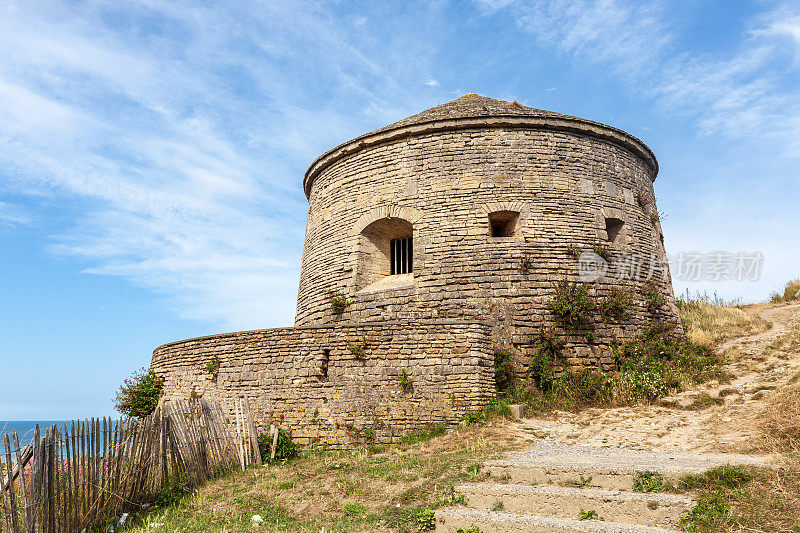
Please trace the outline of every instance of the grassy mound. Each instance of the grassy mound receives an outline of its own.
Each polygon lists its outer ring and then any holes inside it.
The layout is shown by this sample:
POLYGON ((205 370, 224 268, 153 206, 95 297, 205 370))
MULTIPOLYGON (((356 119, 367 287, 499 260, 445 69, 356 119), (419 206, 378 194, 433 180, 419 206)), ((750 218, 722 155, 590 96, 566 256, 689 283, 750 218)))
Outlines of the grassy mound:
POLYGON ((765 331, 769 328, 769 323, 758 316, 758 308, 754 306, 743 306, 733 302, 727 302, 715 297, 710 297, 706 294, 691 297, 687 294, 677 300, 678 307, 685 334, 693 343, 712 348, 729 339, 755 334, 765 331))
POLYGON ((253 531, 253 515, 260 515, 259 530, 273 531, 354 532, 385 530, 408 532, 428 528, 432 522, 432 510, 440 506, 460 503, 460 498, 453 491, 454 484, 482 479, 478 469, 479 464, 515 447, 518 437, 503 420, 494 420, 491 424, 466 426, 447 433, 440 427, 406 437, 396 445, 341 451, 305 450, 296 458, 262 467, 254 467, 206 483, 192 492, 167 501, 167 505, 133 517, 120 532, 253 531), (156 530, 150 524, 160 524, 156 530))

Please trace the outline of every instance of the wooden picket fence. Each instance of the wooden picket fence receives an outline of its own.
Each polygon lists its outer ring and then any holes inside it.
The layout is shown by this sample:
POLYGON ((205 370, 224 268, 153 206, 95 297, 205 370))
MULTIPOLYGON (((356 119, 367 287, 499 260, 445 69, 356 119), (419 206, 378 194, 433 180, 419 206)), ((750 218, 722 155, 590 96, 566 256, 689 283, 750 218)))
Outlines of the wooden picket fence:
POLYGON ((0 456, 3 471, 0 475, 0 533, 46 533, 87 531, 108 524, 125 512, 139 509, 153 501, 158 493, 175 486, 190 487, 235 469, 261 462, 254 424, 246 401, 235 400, 235 431, 229 431, 229 425, 220 404, 200 399, 165 403, 145 418, 137 420, 115 420, 102 418, 52 425, 43 431, 37 426, 29 443, 21 446, 16 432, 5 436, 0 456))

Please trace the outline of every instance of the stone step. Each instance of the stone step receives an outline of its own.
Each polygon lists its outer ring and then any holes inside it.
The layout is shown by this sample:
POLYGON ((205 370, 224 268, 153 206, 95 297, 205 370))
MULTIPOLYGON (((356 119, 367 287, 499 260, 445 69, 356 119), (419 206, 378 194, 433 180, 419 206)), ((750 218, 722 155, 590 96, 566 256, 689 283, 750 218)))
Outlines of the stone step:
POLYGON ((581 510, 594 510, 602 520, 620 523, 637 524, 656 526, 676 526, 682 515, 694 507, 695 502, 687 497, 680 495, 657 493, 638 493, 619 491, 610 491, 591 488, 573 488, 550 486, 534 486, 510 484, 470 483, 457 486, 454 490, 465 495, 469 508, 492 509, 502 501, 502 510, 522 515, 531 514, 577 519, 581 510))
POLYGON ((591 477, 591 484, 607 490, 631 490, 636 473, 642 471, 656 471, 672 482, 687 474, 698 474, 715 467, 728 464, 741 465, 769 466, 763 457, 726 454, 694 454, 665 449, 658 449, 645 451, 617 448, 558 444, 542 440, 535 448, 522 452, 513 452, 501 459, 483 462, 482 470, 497 480, 522 484, 571 486, 591 477))
POLYGON ((495 511, 471 509, 439 509, 435 513, 437 533, 457 533, 459 529, 469 533, 472 526, 478 526, 480 533, 566 533, 570 532, 585 533, 675 533, 676 529, 619 523, 597 520, 583 520, 535 515, 521 515, 503 511, 495 511))

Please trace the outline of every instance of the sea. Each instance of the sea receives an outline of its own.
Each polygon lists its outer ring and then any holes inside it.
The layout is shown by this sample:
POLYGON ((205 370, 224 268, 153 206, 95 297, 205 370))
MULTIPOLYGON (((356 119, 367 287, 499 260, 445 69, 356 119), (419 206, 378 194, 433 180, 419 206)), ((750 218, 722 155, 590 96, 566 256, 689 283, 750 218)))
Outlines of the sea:
POLYGON ((5 434, 8 434, 10 442, 13 448, 12 431, 16 431, 19 438, 20 445, 23 446, 31 442, 35 426, 38 424, 42 434, 50 425, 62 423, 59 421, 48 420, 46 421, 0 421, 0 451, 3 455, 5 451, 3 444, 5 434))

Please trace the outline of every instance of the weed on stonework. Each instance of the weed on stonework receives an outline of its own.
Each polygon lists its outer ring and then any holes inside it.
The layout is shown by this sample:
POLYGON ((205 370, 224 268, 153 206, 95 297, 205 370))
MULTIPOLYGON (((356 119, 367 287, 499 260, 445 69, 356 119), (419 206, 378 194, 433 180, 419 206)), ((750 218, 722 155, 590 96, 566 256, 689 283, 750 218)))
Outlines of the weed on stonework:
POLYGON ((555 295, 548 305, 558 320, 569 330, 576 330, 589 324, 596 306, 594 302, 589 296, 587 286, 583 283, 563 280, 556 283, 555 295))
POLYGON ((601 315, 606 318, 620 319, 627 315, 629 311, 633 308, 633 300, 627 292, 619 288, 613 288, 610 294, 601 300, 598 307, 601 315))
POLYGON ((554 330, 542 330, 531 338, 532 351, 529 362, 529 381, 503 393, 504 397, 517 403, 526 403, 533 411, 572 410, 590 407, 606 407, 632 405, 642 402, 652 403, 667 395, 683 390, 687 385, 721 377, 722 357, 706 347, 697 345, 674 333, 671 328, 659 322, 653 322, 631 341, 613 343, 609 350, 614 359, 615 369, 602 371, 595 368, 573 368, 559 355, 564 346, 554 330))

